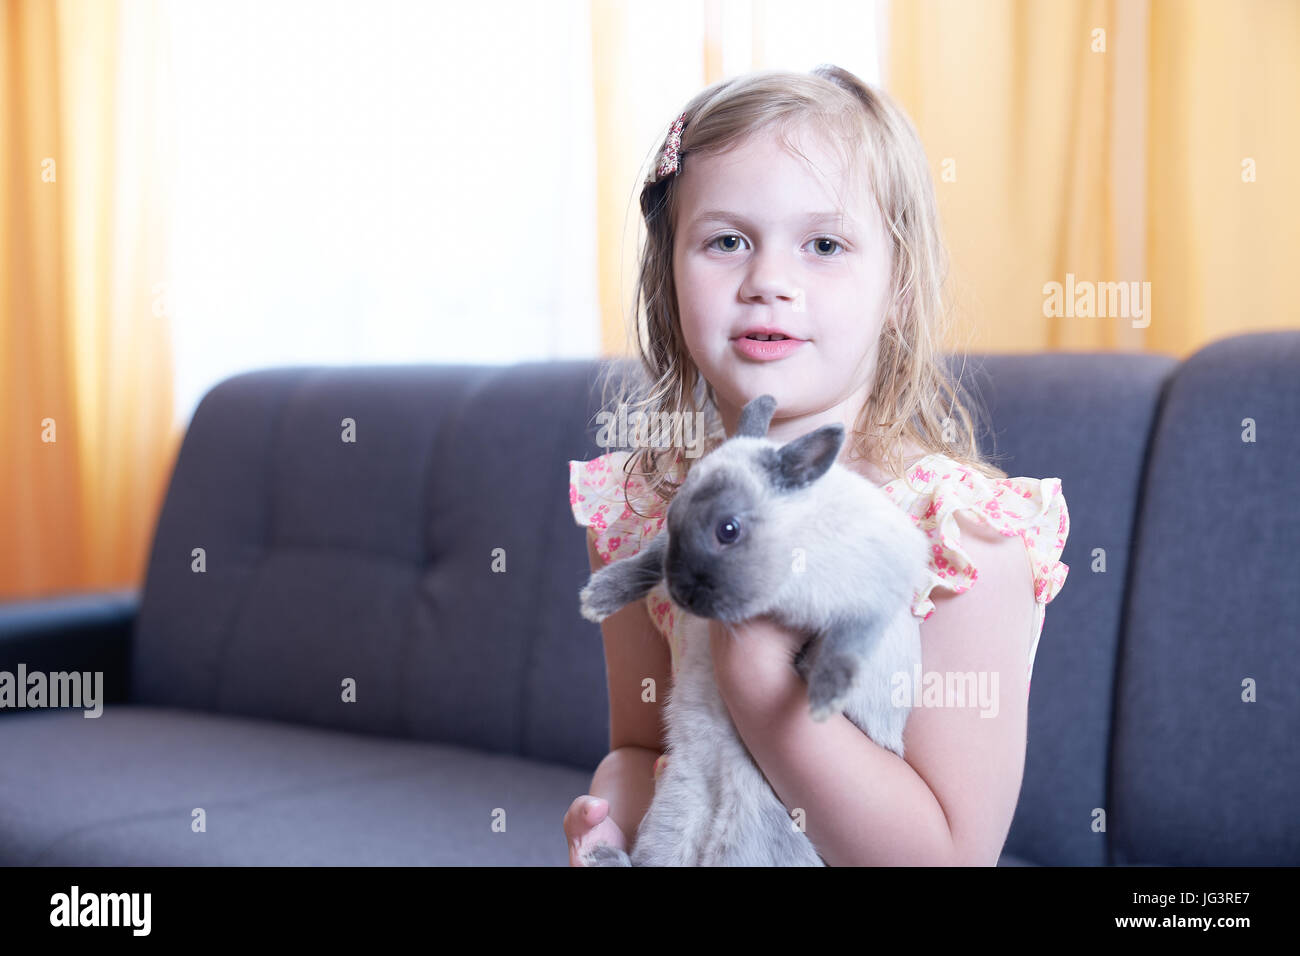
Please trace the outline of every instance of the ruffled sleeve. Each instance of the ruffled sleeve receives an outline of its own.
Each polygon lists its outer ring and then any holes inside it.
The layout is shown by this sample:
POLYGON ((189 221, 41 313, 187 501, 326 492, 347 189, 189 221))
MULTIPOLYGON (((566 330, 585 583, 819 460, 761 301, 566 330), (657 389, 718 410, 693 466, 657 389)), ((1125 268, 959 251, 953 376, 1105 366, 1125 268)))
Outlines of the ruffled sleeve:
POLYGON ((1069 534, 1069 517, 1059 478, 1012 477, 995 480, 941 456, 931 456, 916 463, 907 475, 915 490, 900 478, 881 487, 908 513, 931 540, 931 553, 926 584, 916 592, 912 609, 914 615, 928 620, 935 607, 930 594, 936 586, 961 594, 969 589, 978 578, 978 571, 963 545, 957 515, 983 522, 1005 536, 1019 536, 1026 545, 1033 575, 1035 600, 1040 604, 1039 627, 1041 631, 1043 608, 1061 590, 1070 568, 1059 560, 1069 534))
POLYGON ((650 495, 644 479, 638 475, 627 476, 624 471, 625 463, 632 453, 628 451, 616 451, 585 461, 569 460, 570 478, 570 502, 576 523, 588 529, 588 534, 604 563, 639 552, 643 543, 661 531, 666 515, 666 509, 658 499, 650 495), (625 497, 624 480, 627 484, 626 491, 640 514, 633 511, 625 497))

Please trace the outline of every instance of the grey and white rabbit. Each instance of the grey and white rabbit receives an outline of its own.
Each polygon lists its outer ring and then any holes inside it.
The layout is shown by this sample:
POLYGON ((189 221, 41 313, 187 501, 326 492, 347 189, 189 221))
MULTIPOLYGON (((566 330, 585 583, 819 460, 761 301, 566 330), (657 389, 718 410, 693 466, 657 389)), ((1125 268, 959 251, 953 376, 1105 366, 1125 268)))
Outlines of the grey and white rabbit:
POLYGON ((891 694, 895 674, 910 679, 920 664, 919 626, 909 607, 924 578, 929 543, 910 518, 873 483, 836 462, 846 432, 841 424, 824 425, 782 446, 765 437, 777 402, 766 394, 745 405, 735 434, 694 466, 669 505, 664 528, 636 554, 597 570, 580 593, 582 616, 597 622, 645 595, 666 576, 670 598, 687 613, 678 671, 665 710, 669 760, 657 782, 654 798, 638 828, 631 855, 601 843, 583 858, 587 865, 817 866, 825 863, 771 788, 737 732, 714 680, 707 619, 735 623, 764 614, 791 630, 812 635, 793 663, 806 682, 813 719, 841 712, 878 744, 901 756, 909 707, 894 705, 891 694))

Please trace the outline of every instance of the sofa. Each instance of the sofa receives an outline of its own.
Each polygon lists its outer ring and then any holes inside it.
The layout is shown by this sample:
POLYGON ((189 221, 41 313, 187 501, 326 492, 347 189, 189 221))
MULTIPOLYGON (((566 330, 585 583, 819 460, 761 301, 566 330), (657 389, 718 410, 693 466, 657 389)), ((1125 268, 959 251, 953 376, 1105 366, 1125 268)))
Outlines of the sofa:
MULTIPOLYGON (((569 511, 567 460, 596 456, 599 360, 496 366, 282 367, 239 374, 213 387, 193 414, 158 518, 143 589, 45 597, 0 605, 0 670, 103 672, 102 714, 55 707, 0 709, 0 863, 11 865, 568 865, 561 818, 609 748, 608 706, 600 628, 579 617, 577 593, 589 573, 585 536, 569 511)), ((1049 608, 1034 667, 1025 778, 1001 865, 1272 865, 1300 863, 1300 572, 1294 559, 1300 540, 1300 331, 1221 339, 1189 357, 1095 353, 969 356, 953 367, 983 415, 979 443, 1008 474, 1060 478, 1070 508, 1069 579, 1049 608)))

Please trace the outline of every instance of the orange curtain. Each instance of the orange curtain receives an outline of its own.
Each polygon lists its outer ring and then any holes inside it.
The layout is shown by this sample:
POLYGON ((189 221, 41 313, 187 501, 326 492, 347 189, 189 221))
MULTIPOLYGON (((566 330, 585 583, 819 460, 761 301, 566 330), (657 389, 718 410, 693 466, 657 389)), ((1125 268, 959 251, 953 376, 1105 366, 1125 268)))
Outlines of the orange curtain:
POLYGON ((1285 286, 1300 255, 1300 181, 1291 173, 1300 150, 1300 127, 1293 121, 1300 92, 1300 3, 1286 0, 893 0, 885 84, 914 118, 932 162, 960 309, 973 325, 973 348, 1029 352, 1048 348, 1150 350, 1183 357, 1212 340, 1250 331, 1300 327, 1300 311, 1285 286), (1070 276, 1082 283, 1150 283, 1145 316, 1044 315, 1047 283, 1066 285, 1070 276))
POLYGON ((665 135, 677 108, 705 86, 720 78, 716 32, 721 16, 722 0, 665 0, 661 3, 629 3, 625 0, 590 0, 594 126, 596 141, 597 256, 602 354, 628 354, 632 346, 630 335, 638 251, 645 235, 638 204, 639 189, 650 164, 654 143, 665 135))
POLYGON ((161 9, 153 0, 4 0, 0 22, 0 125, 6 142, 0 156, 0 410, 7 437, 0 450, 0 598, 38 597, 63 591, 139 586, 179 435, 173 427, 163 234, 168 160, 160 119, 167 85, 161 9))

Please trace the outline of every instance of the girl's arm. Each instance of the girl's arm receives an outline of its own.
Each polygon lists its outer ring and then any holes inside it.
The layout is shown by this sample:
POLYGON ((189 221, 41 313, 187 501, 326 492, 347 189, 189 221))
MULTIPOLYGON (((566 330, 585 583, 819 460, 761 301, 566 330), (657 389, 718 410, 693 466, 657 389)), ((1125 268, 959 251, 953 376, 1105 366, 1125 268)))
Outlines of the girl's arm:
POLYGON ((803 809, 806 834, 828 865, 995 865, 1009 830, 1022 780, 1026 744, 1028 651, 1036 618, 1032 576, 1024 543, 960 518, 965 547, 980 575, 967 593, 932 592, 935 611, 921 627, 922 676, 937 671, 946 685, 948 674, 984 674, 991 689, 996 674, 996 716, 982 716, 979 705, 913 708, 904 733, 905 760, 874 743, 841 713, 819 724, 810 717, 805 683, 792 666, 793 655, 804 638, 761 618, 736 627, 742 638, 737 642, 716 622, 710 630, 718 688, 746 745, 785 807, 803 809))
MULTIPOLYGON (((598 767, 588 792, 609 801, 610 815, 625 834, 629 853, 635 844, 637 830, 656 790, 652 766, 666 749, 667 737, 663 706, 672 686, 671 657, 667 642, 651 621, 644 601, 635 601, 601 621, 610 711, 610 752, 598 767), (647 676, 655 680, 655 701, 647 701, 643 683, 647 676)), ((588 536, 589 563, 594 573, 606 565, 588 536)))

